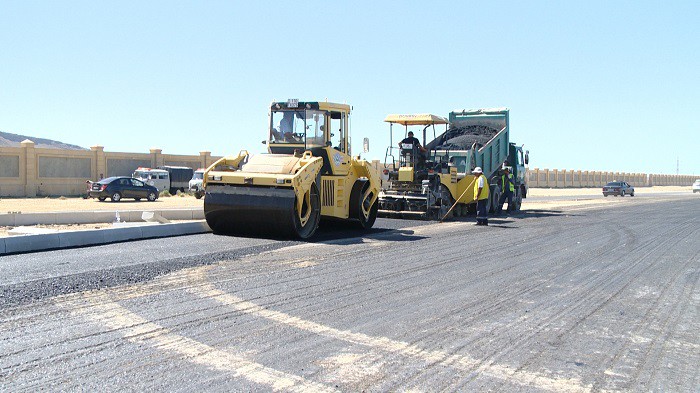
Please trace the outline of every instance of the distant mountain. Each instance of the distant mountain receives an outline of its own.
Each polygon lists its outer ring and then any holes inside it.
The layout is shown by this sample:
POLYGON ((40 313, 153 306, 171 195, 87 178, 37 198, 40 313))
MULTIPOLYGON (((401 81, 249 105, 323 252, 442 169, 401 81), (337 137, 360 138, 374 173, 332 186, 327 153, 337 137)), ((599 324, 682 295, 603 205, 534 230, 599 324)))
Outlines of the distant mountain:
POLYGON ((68 144, 48 139, 28 136, 9 133, 0 131, 0 147, 21 147, 21 142, 28 139, 34 142, 36 148, 48 148, 74 150, 88 150, 88 149, 75 145, 68 144))

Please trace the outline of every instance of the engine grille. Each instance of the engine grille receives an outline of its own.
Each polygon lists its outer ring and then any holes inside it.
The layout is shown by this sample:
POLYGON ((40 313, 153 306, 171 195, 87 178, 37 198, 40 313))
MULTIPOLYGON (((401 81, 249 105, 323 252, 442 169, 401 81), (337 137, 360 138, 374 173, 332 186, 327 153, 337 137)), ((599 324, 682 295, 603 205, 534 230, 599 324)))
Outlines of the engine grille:
POLYGON ((322 193, 321 197, 322 201, 322 206, 334 206, 334 194, 335 196, 334 183, 336 183, 332 180, 322 180, 322 193))

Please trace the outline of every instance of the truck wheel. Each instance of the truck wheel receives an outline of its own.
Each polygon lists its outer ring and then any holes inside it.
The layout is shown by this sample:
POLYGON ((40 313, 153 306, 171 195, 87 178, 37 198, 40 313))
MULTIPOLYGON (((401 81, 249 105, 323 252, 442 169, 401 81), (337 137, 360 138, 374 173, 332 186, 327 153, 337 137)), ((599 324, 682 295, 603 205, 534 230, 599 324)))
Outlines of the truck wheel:
POLYGON ((514 208, 512 210, 509 205, 509 210, 518 211, 520 211, 522 203, 522 194, 518 193, 519 194, 515 197, 513 199, 514 208))
POLYGON ((169 188, 169 193, 173 196, 175 196, 177 191, 177 188, 169 188))
POLYGON ((195 195, 194 193, 196 199, 200 199, 202 198, 204 194, 203 193, 198 191, 199 192, 195 192, 195 195))
POLYGON ((114 192, 111 196, 111 201, 114 202, 119 202, 121 199, 121 194, 118 192, 114 192))
POLYGON ((497 186, 493 187, 489 197, 489 205, 487 208, 488 213, 495 213, 498 208, 498 202, 500 198, 501 193, 500 188, 500 186, 496 185, 497 186))

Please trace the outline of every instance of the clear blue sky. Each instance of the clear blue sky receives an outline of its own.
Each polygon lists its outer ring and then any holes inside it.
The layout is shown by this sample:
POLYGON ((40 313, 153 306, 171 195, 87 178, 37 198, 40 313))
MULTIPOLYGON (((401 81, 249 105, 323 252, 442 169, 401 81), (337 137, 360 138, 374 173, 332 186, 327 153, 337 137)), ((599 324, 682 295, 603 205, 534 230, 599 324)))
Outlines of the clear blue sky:
POLYGON ((386 114, 428 112, 445 116, 453 109, 506 106, 511 109, 511 139, 531 150, 531 167, 662 173, 675 173, 678 158, 681 174, 700 174, 700 123, 697 112, 700 96, 700 1, 428 1, 387 2, 377 1, 327 2, 315 1, 0 1, 0 131, 54 139, 87 147, 100 144, 108 151, 146 152, 156 146, 165 153, 192 154, 207 150, 218 156, 243 150, 262 151, 267 129, 267 112, 270 101, 291 98, 345 102, 353 105, 352 133, 354 153, 361 151, 362 137, 370 137, 371 147, 368 158, 383 158, 388 141, 388 126, 382 121, 386 114))

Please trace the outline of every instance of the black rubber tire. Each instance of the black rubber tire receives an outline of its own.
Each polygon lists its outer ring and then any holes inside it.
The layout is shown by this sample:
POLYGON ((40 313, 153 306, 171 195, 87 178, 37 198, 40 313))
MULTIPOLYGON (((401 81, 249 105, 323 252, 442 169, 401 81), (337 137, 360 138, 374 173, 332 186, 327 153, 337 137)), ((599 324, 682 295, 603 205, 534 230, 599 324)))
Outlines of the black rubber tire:
POLYGON ((120 193, 118 192, 114 192, 111 196, 110 198, 112 202, 118 202, 120 201, 122 197, 120 193))
POLYGON ((100 202, 104 202, 106 199, 106 197, 98 197, 98 199, 100 202))
MULTIPOLYGON (((445 206, 445 213, 452 207, 455 202, 449 190, 446 186, 441 184, 440 187, 440 192, 441 206, 445 206)), ((457 210, 460 206, 456 206, 449 214, 445 214, 439 210, 437 215, 436 220, 449 219, 459 215, 457 210)))
POLYGON ((630 195, 630 197, 634 197, 634 192, 631 192, 630 195))
POLYGON ((155 201, 157 198, 157 194, 154 192, 149 192, 147 196, 147 200, 151 202, 155 201))
POLYGON ((311 206, 307 207, 311 209, 310 216, 306 223, 302 226, 296 210, 296 201, 294 205, 295 210, 293 215, 294 223, 294 229, 296 237, 303 239, 307 239, 313 236, 319 225, 320 219, 320 212, 321 208, 320 195, 316 183, 313 183, 310 190, 310 202, 311 206))
POLYGON ((368 210, 368 217, 364 216, 363 202, 364 203, 363 197, 370 185, 369 181, 356 181, 351 192, 349 214, 350 219, 354 219, 355 225, 361 229, 368 229, 372 227, 376 220, 379 205, 377 199, 374 203, 368 210))
POLYGON ((513 199, 514 208, 512 210, 510 206, 509 205, 508 209, 516 212, 519 211, 520 211, 522 204, 522 195, 519 191, 518 193, 513 199))
POLYGON ((501 193, 500 186, 496 185, 496 186, 492 187, 490 191, 489 198, 489 204, 487 208, 488 214, 495 213, 498 207, 498 202, 500 198, 501 193))
POLYGON ((620 196, 623 197, 625 196, 625 192, 623 189, 620 193, 620 196))
POLYGON ((205 195, 203 194, 205 193, 197 191, 199 192, 195 192, 194 196, 195 196, 196 199, 200 199, 205 195))
POLYGON ((136 202, 138 202, 142 199, 139 197, 135 198, 134 198, 136 202))
POLYGON ((177 188, 171 188, 170 187, 169 192, 172 196, 175 196, 177 192, 177 188))

